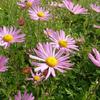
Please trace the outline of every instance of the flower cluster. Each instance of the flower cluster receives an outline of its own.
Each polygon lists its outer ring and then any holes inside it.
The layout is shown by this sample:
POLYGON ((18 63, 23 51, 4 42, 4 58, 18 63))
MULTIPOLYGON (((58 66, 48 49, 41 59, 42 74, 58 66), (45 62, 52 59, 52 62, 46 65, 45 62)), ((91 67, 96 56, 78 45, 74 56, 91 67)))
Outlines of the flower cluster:
MULTIPOLYGON (((71 64, 70 57, 69 57, 71 53, 72 55, 72 52, 76 50, 77 51, 78 51, 78 47, 79 46, 75 45, 75 40, 72 38, 68 36, 66 36, 64 31, 62 30, 61 29, 58 33, 58 31, 54 31, 50 29, 46 29, 44 32, 51 41, 52 42, 47 43, 49 42, 45 43, 38 43, 35 49, 34 50, 34 51, 36 55, 35 57, 35 55, 31 55, 30 53, 29 57, 32 59, 37 61, 32 61, 32 65, 38 66, 35 69, 36 72, 39 72, 44 73, 46 71, 45 79, 46 79, 51 76, 55 77, 56 76, 55 71, 57 70, 63 73, 66 70, 72 69, 70 68, 74 65, 73 64, 72 62, 71 64), (49 33, 51 34, 48 34, 49 33)), ((33 74, 32 76, 34 76, 33 74)))

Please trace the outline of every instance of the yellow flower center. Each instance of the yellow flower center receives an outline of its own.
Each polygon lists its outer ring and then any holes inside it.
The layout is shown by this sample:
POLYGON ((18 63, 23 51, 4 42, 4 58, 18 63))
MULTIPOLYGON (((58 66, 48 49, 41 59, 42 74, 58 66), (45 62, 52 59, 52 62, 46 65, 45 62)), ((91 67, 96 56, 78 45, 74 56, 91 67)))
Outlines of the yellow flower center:
POLYGON ((41 11, 36 14, 40 17, 44 17, 45 16, 44 12, 41 11))
POLYGON ((3 38, 4 41, 9 42, 13 40, 13 36, 10 34, 6 34, 3 38))
POLYGON ((35 81, 40 81, 41 78, 39 77, 41 76, 35 75, 34 78, 35 81))
POLYGON ((58 62, 56 58, 54 57, 48 57, 46 60, 47 65, 49 65, 51 67, 55 67, 56 66, 58 62))
POLYGON ((64 40, 60 40, 59 43, 60 46, 63 47, 67 47, 67 42, 64 40))
POLYGON ((28 7, 32 7, 32 2, 26 2, 26 6, 28 7))

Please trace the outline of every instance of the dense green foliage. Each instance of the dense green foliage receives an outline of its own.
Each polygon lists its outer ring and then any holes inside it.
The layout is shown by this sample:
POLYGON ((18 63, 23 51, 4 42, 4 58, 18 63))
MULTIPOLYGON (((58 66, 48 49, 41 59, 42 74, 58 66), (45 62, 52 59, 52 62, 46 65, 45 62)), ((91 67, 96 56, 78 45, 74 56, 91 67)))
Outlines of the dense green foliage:
MULTIPOLYGON (((100 14, 97 13, 91 10, 90 5, 90 4, 95 2, 97 0, 73 0, 76 4, 77 2, 80 4, 89 9, 89 13, 85 15, 73 15, 67 10, 63 8, 60 8, 50 7, 46 0, 41 0, 42 2, 42 6, 49 10, 50 12, 53 16, 53 18, 46 22, 33 21, 29 18, 28 13, 26 10, 21 10, 16 3, 17 3, 17 0, 0 0, 0 26, 14 26, 21 29, 24 34, 25 32, 26 36, 26 40, 24 43, 11 45, 8 49, 4 49, 0 46, 0 55, 4 55, 9 58, 8 69, 9 70, 4 73, 0 73, 0 100, 8 100, 10 97, 13 100, 15 93, 16 95, 19 89, 23 93, 26 88, 29 93, 33 92, 32 93, 36 99, 41 100, 100 100, 100 68, 98 68, 90 61, 88 57, 88 53, 92 51, 90 50, 94 47, 98 49, 100 52, 100 29, 97 29, 93 28, 93 24, 97 24, 100 23, 100 14), (41 42, 45 42, 47 41, 43 32, 43 30, 47 28, 47 27, 55 30, 59 30, 63 29, 66 33, 66 34, 70 34, 72 36, 76 39, 82 37, 84 37, 85 41, 83 43, 79 44, 79 51, 75 55, 71 57, 72 60, 75 64, 72 70, 67 71, 66 73, 62 74, 58 72, 56 78, 49 78, 48 80, 44 81, 39 84, 35 85, 30 81, 26 81, 25 78, 29 76, 23 74, 21 69, 27 66, 31 66, 28 55, 30 49, 34 48, 36 45, 38 41, 35 36, 34 34, 37 34, 38 38, 41 42), (19 17, 24 17, 25 21, 25 25, 23 26, 19 26, 18 21, 19 17)), ((48 0, 48 2, 54 1, 52 0, 48 0)), ((59 2, 61 0, 55 0, 59 2)))

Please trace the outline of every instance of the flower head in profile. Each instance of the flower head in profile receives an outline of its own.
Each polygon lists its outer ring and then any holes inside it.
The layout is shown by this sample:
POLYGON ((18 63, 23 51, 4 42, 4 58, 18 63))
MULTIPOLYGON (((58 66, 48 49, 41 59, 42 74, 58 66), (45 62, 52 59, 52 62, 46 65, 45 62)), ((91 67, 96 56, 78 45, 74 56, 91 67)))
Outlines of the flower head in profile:
POLYGON ((52 35, 55 31, 51 29, 46 28, 44 31, 44 33, 47 37, 48 36, 52 35))
POLYGON ((39 71, 43 72, 47 70, 46 78, 44 79, 47 79, 51 74, 54 78, 56 76, 55 71, 56 70, 61 71, 59 72, 63 72, 68 69, 72 69, 70 67, 74 64, 70 63, 69 57, 68 53, 67 55, 62 54, 65 53, 61 50, 58 50, 52 46, 52 45, 48 43, 44 44, 39 43, 37 46, 37 49, 34 49, 34 50, 36 54, 36 56, 32 55, 29 55, 30 58, 39 61, 37 62, 32 62, 32 64, 37 65, 35 66, 39 66, 35 68, 35 71, 39 71))
POLYGON ((31 19, 34 20, 40 20, 45 21, 49 19, 51 15, 50 16, 49 11, 45 11, 45 9, 41 7, 31 7, 33 8, 29 9, 29 14, 31 19))
POLYGON ((95 4, 91 4, 90 6, 92 9, 93 10, 98 13, 100 13, 100 6, 98 6, 95 4))
POLYGON ((9 59, 4 56, 0 56, 0 72, 5 72, 7 70, 7 66, 6 65, 8 61, 8 60, 9 59))
POLYGON ((99 51, 96 50, 98 49, 94 48, 92 49, 93 53, 89 53, 88 55, 89 59, 97 66, 100 67, 100 55, 99 51))
POLYGON ((100 25, 95 25, 94 23, 93 27, 99 29, 100 29, 100 25))
POLYGON ((25 8, 29 8, 33 6, 38 6, 40 4, 40 0, 22 0, 18 2, 17 1, 17 5, 21 6, 20 7, 24 9, 25 8))
POLYGON ((33 93, 29 94, 25 91, 23 95, 22 96, 20 90, 16 96, 15 94, 15 100, 34 100, 34 96, 31 94, 33 93))
POLYGON ((24 42, 25 38, 25 34, 21 34, 20 35, 21 31, 16 29, 17 28, 11 27, 9 28, 4 26, 1 30, 0 28, 0 46, 4 46, 4 48, 6 48, 10 46, 10 44, 12 44, 18 42, 24 42))
POLYGON ((76 14, 87 14, 87 12, 88 10, 84 8, 80 5, 79 4, 75 5, 71 0, 63 0, 63 2, 65 6, 71 13, 76 14))
POLYGON ((54 33, 50 36, 50 40, 53 42, 50 42, 55 48, 64 50, 64 51, 68 52, 72 52, 73 50, 77 50, 78 52, 78 46, 74 44, 76 44, 76 42, 72 37, 68 36, 66 36, 64 31, 62 30, 61 29, 58 33, 58 31, 54 33))
POLYGON ((35 82, 33 83, 37 83, 43 80, 44 77, 42 73, 40 72, 33 73, 32 69, 31 72, 32 78, 28 78, 25 80, 31 80, 35 82))

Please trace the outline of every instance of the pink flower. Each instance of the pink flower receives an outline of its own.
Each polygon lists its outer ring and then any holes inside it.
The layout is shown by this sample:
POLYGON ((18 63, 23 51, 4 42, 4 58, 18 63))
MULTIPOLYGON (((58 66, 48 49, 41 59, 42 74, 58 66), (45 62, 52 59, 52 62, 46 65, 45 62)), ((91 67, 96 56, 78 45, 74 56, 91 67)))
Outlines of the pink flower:
POLYGON ((22 8, 29 8, 33 6, 38 6, 40 4, 40 0, 22 0, 19 2, 17 2, 17 6, 18 5, 22 8))
POLYGON ((100 53, 96 50, 98 49, 94 48, 92 49, 93 53, 93 56, 92 53, 89 53, 88 56, 91 61, 97 66, 100 67, 100 53))
POLYGON ((25 38, 24 39, 25 35, 26 34, 19 34, 21 33, 20 30, 15 30, 17 29, 13 27, 9 28, 4 26, 0 31, 0 46, 4 46, 4 48, 6 48, 10 46, 10 44, 12 44, 18 42, 24 42, 25 38))
POLYGON ((87 12, 88 10, 84 8, 80 5, 79 4, 75 5, 74 4, 71 0, 63 0, 63 2, 67 9, 74 14, 87 14, 87 12))
POLYGON ((24 95, 21 95, 21 94, 20 90, 16 96, 15 94, 15 100, 34 100, 34 95, 33 97, 31 92, 31 94, 28 94, 25 90, 24 95))
POLYGON ((35 68, 36 73, 38 71, 39 71, 43 72, 47 70, 47 74, 45 79, 47 79, 51 74, 54 78, 56 76, 55 71, 56 70, 61 71, 59 72, 64 72, 64 70, 69 69, 70 69, 70 68, 73 64, 70 63, 70 60, 68 60, 69 58, 68 54, 66 55, 62 55, 65 53, 61 50, 58 50, 54 48, 51 44, 48 43, 44 44, 39 43, 37 46, 37 49, 34 49, 35 52, 37 56, 31 55, 29 55, 30 58, 39 61, 37 62, 32 62, 32 64, 37 66, 39 67, 35 68))
POLYGON ((32 78, 28 78, 25 80, 31 80, 35 82, 33 83, 37 83, 43 80, 44 76, 41 74, 43 73, 37 72, 34 74, 32 70, 31 71, 32 78))
POLYGON ((47 36, 49 36, 53 34, 54 32, 55 34, 55 31, 51 29, 46 28, 46 30, 44 30, 44 34, 47 36))
POLYGON ((100 25, 95 25, 92 27, 100 29, 100 25))
POLYGON ((45 21, 49 19, 51 15, 50 16, 49 11, 45 11, 44 8, 40 7, 34 7, 30 9, 29 12, 30 18, 33 20, 41 20, 45 21))
POLYGON ((95 4, 91 4, 90 6, 92 9, 93 10, 98 13, 100 13, 100 6, 98 6, 95 4))
POLYGON ((64 50, 64 51, 68 52, 72 52, 73 50, 77 50, 78 52, 78 46, 74 45, 76 44, 76 41, 72 38, 70 36, 66 36, 64 31, 62 30, 59 31, 61 32, 56 32, 51 35, 50 38, 50 40, 53 42, 50 42, 55 48, 64 50))
POLYGON ((7 69, 6 63, 8 62, 8 58, 7 58, 4 56, 0 56, 0 72, 5 72, 7 69))

